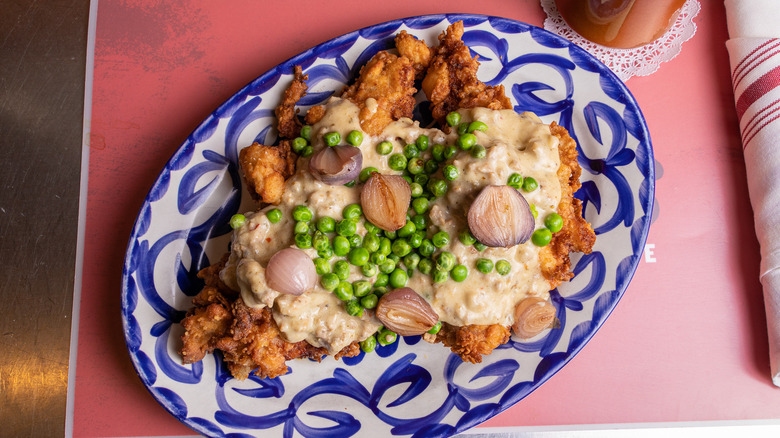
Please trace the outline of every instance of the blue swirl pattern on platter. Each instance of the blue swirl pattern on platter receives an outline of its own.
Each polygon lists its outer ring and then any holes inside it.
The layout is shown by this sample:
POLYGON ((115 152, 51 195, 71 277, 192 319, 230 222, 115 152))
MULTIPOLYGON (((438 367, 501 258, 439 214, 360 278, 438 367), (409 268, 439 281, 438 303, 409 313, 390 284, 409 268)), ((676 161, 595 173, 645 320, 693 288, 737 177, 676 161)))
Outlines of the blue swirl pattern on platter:
MULTIPOLYGON (((650 224, 654 194, 654 162, 649 135, 638 106, 624 85, 604 65, 572 43, 538 28, 500 17, 455 14, 414 17, 380 24, 333 39, 296 56, 254 80, 213 112, 188 138, 166 165, 146 198, 129 241, 123 273, 122 316, 128 350, 139 377, 158 402, 181 421, 203 435, 236 437, 265 436, 302 437, 354 436, 369 430, 372 434, 419 437, 447 437, 477 425, 523 399, 567 363, 595 333, 621 298, 638 264, 650 224), (578 142, 579 162, 583 169, 583 186, 576 196, 583 201, 583 213, 599 235, 593 254, 573 257, 575 279, 550 293, 562 326, 525 343, 512 339, 478 365, 466 364, 446 349, 420 342, 420 337, 409 337, 376 349, 378 353, 316 363, 294 360, 287 375, 269 381, 251 377, 242 383, 232 379, 218 352, 193 365, 182 365, 177 353, 180 321, 202 284, 194 275, 226 250, 229 216, 253 207, 243 196, 236 162, 239 149, 253 142, 274 143, 273 111, 297 64, 309 75, 310 92, 300 104, 307 107, 324 101, 354 77, 360 66, 378 51, 392 47, 393 36, 402 29, 431 42, 449 23, 464 20, 464 40, 481 62, 480 79, 490 84, 504 84, 516 111, 533 111, 546 121, 562 124, 578 142)), ((423 102, 414 112, 426 118, 427 105, 423 102)))

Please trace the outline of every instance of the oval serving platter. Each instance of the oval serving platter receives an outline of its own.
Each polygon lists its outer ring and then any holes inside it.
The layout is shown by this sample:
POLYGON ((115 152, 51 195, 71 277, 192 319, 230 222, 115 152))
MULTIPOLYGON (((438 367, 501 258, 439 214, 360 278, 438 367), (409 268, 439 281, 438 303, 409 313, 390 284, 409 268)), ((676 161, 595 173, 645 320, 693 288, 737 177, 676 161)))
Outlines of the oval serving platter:
POLYGON ((368 432, 375 436, 445 437, 459 433, 490 418, 526 397, 565 365, 596 332, 620 300, 638 264, 649 228, 654 194, 654 162, 650 138, 639 107, 623 83, 605 66, 571 42, 531 25, 504 18, 455 14, 421 16, 391 21, 352 32, 309 49, 258 77, 210 114, 185 141, 162 170, 140 210, 129 242, 123 271, 122 318, 128 350, 139 377, 158 402, 183 423, 206 436, 362 436, 368 432), (572 254, 573 280, 550 292, 561 326, 527 342, 509 341, 478 364, 465 363, 441 345, 431 345, 411 336, 367 354, 338 361, 327 357, 321 364, 305 360, 289 361, 290 373, 275 379, 233 380, 217 352, 192 365, 183 365, 177 352, 183 328, 178 324, 202 285, 195 274, 224 255, 229 239, 229 218, 235 213, 254 209, 236 167, 239 150, 255 141, 270 145, 276 142, 273 111, 292 78, 293 65, 301 65, 309 78, 309 93, 299 104, 303 108, 322 102, 354 78, 360 66, 380 50, 393 48, 393 37, 403 29, 432 45, 449 23, 464 20, 464 41, 481 62, 479 78, 489 84, 503 84, 517 111, 533 111, 547 123, 555 121, 567 128, 578 144, 583 186, 575 196, 583 201, 583 213, 598 235, 594 250, 590 255, 572 254))

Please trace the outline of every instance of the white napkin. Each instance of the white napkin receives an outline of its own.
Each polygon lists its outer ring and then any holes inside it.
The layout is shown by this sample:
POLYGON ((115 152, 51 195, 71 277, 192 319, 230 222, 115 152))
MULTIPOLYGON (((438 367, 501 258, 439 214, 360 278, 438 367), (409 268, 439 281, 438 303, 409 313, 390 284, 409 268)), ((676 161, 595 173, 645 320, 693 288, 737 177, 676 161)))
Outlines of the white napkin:
POLYGON ((767 318, 771 373, 774 384, 780 387, 780 3, 776 0, 725 0, 729 34, 730 39, 725 43, 729 52, 736 107, 739 119, 747 173, 749 194, 754 213, 755 227, 761 250, 760 278, 763 288, 767 318))

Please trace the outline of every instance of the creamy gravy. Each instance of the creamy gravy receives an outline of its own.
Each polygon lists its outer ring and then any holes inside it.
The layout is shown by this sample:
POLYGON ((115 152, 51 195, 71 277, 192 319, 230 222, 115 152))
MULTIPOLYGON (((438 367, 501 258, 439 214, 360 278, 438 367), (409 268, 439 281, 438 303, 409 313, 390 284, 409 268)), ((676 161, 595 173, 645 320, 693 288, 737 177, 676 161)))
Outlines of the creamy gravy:
MULTIPOLYGON (((556 210, 562 192, 556 175, 559 165, 558 140, 538 117, 530 113, 517 114, 512 110, 497 111, 478 108, 460 111, 463 121, 481 120, 489 126, 488 132, 475 132, 479 143, 488 150, 485 158, 475 159, 466 151, 460 151, 448 161, 459 169, 460 176, 449 183, 450 188, 446 195, 432 203, 430 235, 439 230, 447 231, 451 237, 449 246, 441 249, 451 252, 469 271, 468 279, 459 283, 451 280, 438 284, 433 283, 430 276, 415 270, 407 284, 430 302, 442 321, 458 326, 473 324, 512 324, 514 307, 526 296, 549 297, 549 284, 542 274, 538 261, 539 248, 529 242, 509 248, 488 248, 482 252, 460 243, 457 234, 467 228, 466 214, 471 203, 482 187, 491 184, 504 184, 512 173, 535 177, 540 189, 522 195, 539 211, 535 226, 541 228, 544 216, 556 210), (505 259, 512 264, 510 275, 482 274, 475 267, 476 260, 482 257, 494 260, 505 259)), ((247 224, 234 231, 230 257, 220 276, 229 286, 239 290, 248 306, 272 308, 274 318, 286 339, 291 342, 305 340, 314 346, 326 347, 332 355, 354 341, 361 341, 376 331, 380 323, 366 311, 362 319, 348 315, 341 300, 318 285, 312 290, 298 297, 277 293, 265 284, 264 268, 272 255, 283 248, 294 246, 292 208, 303 203, 310 208, 315 218, 328 215, 339 221, 343 207, 360 201, 361 183, 352 188, 326 185, 313 178, 308 170, 308 158, 299 158, 297 165, 297 173, 287 181, 281 204, 247 215, 247 224), (279 207, 283 219, 274 225, 266 219, 265 210, 279 207)), ((388 155, 379 155, 374 146, 383 141, 391 141, 395 154, 424 134, 429 137, 430 145, 438 143, 453 144, 458 134, 423 128, 408 118, 389 124, 379 136, 365 134, 361 147, 364 167, 375 167, 384 174, 401 174, 388 167, 388 155)), ((352 130, 360 130, 358 107, 346 100, 332 98, 321 121, 312 127, 312 145, 315 152, 325 146, 321 135, 334 131, 345 135, 352 130)), ((351 266, 350 282, 364 278, 358 267, 351 266)), ((358 226, 358 234, 365 235, 362 219, 358 226)), ((315 249, 306 249, 311 258, 317 257, 315 249)), ((344 258, 334 256, 331 263, 344 258)))

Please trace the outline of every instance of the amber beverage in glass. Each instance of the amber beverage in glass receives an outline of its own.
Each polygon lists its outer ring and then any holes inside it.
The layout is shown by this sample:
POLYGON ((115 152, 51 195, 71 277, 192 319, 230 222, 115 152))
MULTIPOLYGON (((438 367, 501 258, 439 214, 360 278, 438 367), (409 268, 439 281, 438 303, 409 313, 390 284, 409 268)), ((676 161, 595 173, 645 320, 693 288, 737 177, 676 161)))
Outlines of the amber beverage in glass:
POLYGON ((595 43, 614 48, 633 48, 647 44, 662 36, 674 22, 685 0, 555 0, 556 5, 562 17, 571 28, 583 37, 595 43))

